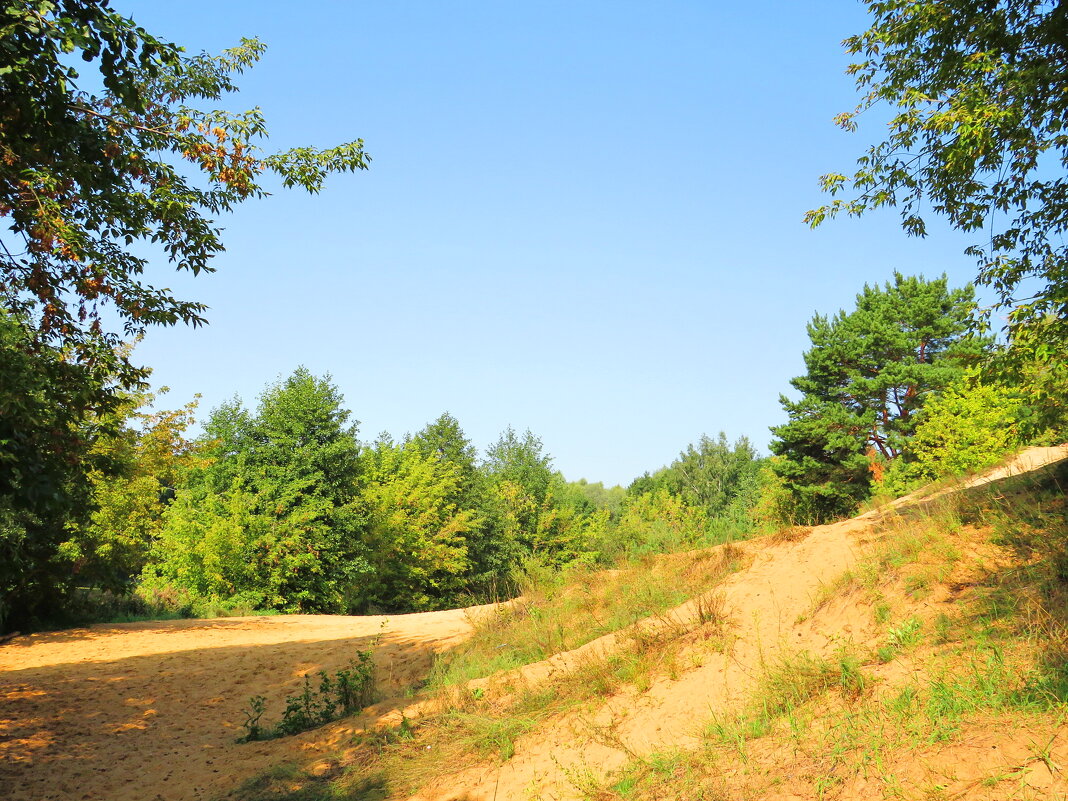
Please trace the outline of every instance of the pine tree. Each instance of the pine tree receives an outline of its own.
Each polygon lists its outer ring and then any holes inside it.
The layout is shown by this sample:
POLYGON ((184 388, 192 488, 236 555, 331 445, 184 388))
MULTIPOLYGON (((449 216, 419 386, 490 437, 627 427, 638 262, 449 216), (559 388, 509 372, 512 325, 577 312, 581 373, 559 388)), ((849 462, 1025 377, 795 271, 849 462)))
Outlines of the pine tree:
POLYGON ((895 273, 893 283, 866 287, 857 297, 856 310, 829 317, 817 314, 807 327, 812 346, 804 355, 807 373, 790 381, 802 398, 794 401, 783 396, 779 399, 790 419, 786 424, 773 428, 772 451, 784 458, 774 461, 774 468, 796 500, 800 519, 821 520, 850 512, 869 494, 872 470, 879 472, 896 458, 917 424, 917 412, 929 394, 954 382, 988 347, 991 340, 970 333, 975 291, 971 286, 950 290, 945 276, 931 281, 895 273))

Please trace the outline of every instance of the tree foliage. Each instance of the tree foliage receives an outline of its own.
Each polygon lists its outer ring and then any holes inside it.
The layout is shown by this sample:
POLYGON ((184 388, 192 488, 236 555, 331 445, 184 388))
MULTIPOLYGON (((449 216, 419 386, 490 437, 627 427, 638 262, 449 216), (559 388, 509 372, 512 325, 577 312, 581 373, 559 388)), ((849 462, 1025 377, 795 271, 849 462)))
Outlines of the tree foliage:
POLYGON ((499 572, 503 566, 516 564, 526 555, 538 550, 539 517, 546 508, 554 481, 551 457, 545 453, 541 440, 528 430, 520 437, 510 425, 487 450, 481 469, 486 483, 485 502, 489 529, 487 544, 492 550, 490 556, 499 572))
POLYGON ((1020 403, 1012 389, 995 384, 983 383, 974 369, 928 400, 923 409, 919 423, 902 456, 891 465, 882 482, 882 489, 895 495, 902 494, 927 482, 988 467, 1011 450, 1023 444, 1019 429, 1021 413, 1020 403))
POLYGON ((190 470, 202 464, 198 445, 187 439, 185 433, 193 422, 196 400, 177 410, 140 411, 157 398, 150 394, 132 393, 114 413, 106 435, 98 437, 91 447, 88 476, 92 487, 90 516, 82 525, 71 526, 70 537, 61 546, 61 553, 70 562, 78 584, 125 595, 131 588, 131 580, 140 574, 147 561, 152 544, 158 537, 163 524, 163 515, 190 470))
POLYGON ((456 465, 462 475, 469 480, 475 474, 477 465, 477 454, 476 450, 464 433, 457 419, 447 411, 412 437, 410 441, 414 448, 425 456, 456 465))
MULTIPOLYGON (((137 335, 149 325, 203 324, 204 304, 179 298, 145 278, 152 265, 163 261, 194 274, 211 270, 211 258, 224 248, 215 219, 246 199, 266 194, 265 174, 274 174, 283 186, 318 191, 327 173, 369 166, 360 140, 323 150, 303 147, 276 154, 260 149, 267 125, 258 109, 234 114, 214 105, 235 88, 234 77, 257 62, 265 47, 253 39, 219 55, 188 55, 179 46, 160 40, 110 8, 108 0, 12 0, 0 6, 0 321, 5 382, 1 426, 13 429, 0 446, 0 488, 5 546, 0 591, 11 620, 36 618, 44 595, 58 605, 72 581, 69 562, 56 555, 64 524, 82 535, 91 507, 87 488, 107 479, 94 463, 107 464, 103 453, 91 453, 96 430, 114 417, 128 390, 141 388, 148 371, 132 364, 119 339, 137 335)), ((74 537, 66 554, 88 570, 87 541, 74 537)), ((97 498, 117 509, 118 495, 105 500, 98 491, 97 498)))
POLYGON ((463 477, 461 464, 453 459, 439 458, 440 452, 427 453, 413 441, 397 446, 388 439, 381 439, 364 455, 366 485, 360 497, 366 520, 363 539, 371 570, 357 594, 359 609, 418 611, 441 608, 456 603, 465 587, 464 579, 469 569, 467 540, 479 524, 475 511, 458 507, 459 490, 463 477))
POLYGON ((633 556, 668 552, 682 548, 692 548, 701 545, 707 532, 709 520, 704 508, 689 504, 680 497, 662 488, 656 490, 631 494, 624 505, 618 526, 611 532, 612 542, 604 544, 608 557, 615 557, 622 554, 633 556))
POLYGON ((696 444, 690 444, 670 466, 666 478, 666 486, 690 505, 703 508, 710 518, 725 515, 754 502, 760 461, 754 448, 746 437, 740 437, 731 445, 723 431, 714 440, 703 434, 696 444))
POLYGON ((200 597, 219 600, 236 597, 253 606, 288 611, 347 612, 358 590, 358 580, 368 569, 361 540, 363 521, 357 500, 361 473, 355 424, 350 426, 342 397, 329 378, 318 378, 303 368, 263 391, 256 414, 248 413, 237 400, 215 409, 206 425, 205 453, 212 463, 191 472, 185 489, 169 510, 147 574, 151 582, 180 588, 200 597))
MULTIPOLYGON (((142 279, 155 252, 180 269, 197 273, 211 270, 210 259, 224 247, 213 218, 248 198, 265 194, 261 173, 276 172, 283 184, 318 191, 327 172, 367 168, 368 159, 359 140, 322 151, 304 147, 276 154, 264 153, 256 143, 267 135, 266 123, 258 109, 235 114, 210 106, 236 88, 232 78, 254 64, 265 50, 259 41, 247 39, 219 56, 186 54, 179 46, 161 41, 110 8, 107 0, 12 0, 0 7, 0 212, 8 227, 0 236, 0 292, 8 309, 36 322, 39 339, 68 347, 84 364, 108 360, 120 334, 104 330, 105 308, 117 314, 128 337, 152 324, 204 323, 202 303, 180 300, 142 279), (91 69, 89 75, 80 74, 79 59, 91 69), (141 242, 155 247, 149 250, 130 247, 141 242)), ((128 379, 137 376, 124 361, 128 379)))
MULTIPOLYGON (((742 536, 752 528, 753 521, 749 512, 758 499, 762 482, 761 466, 765 460, 761 458, 746 437, 739 437, 732 445, 723 431, 714 439, 704 434, 694 443, 688 445, 671 464, 653 473, 646 473, 633 481, 627 490, 628 503, 643 494, 654 495, 666 493, 689 508, 698 509, 703 512, 708 535, 714 531, 725 540, 742 536)), ((669 507, 660 506, 666 512, 669 507)))
POLYGON ((481 506, 484 483, 478 469, 477 451, 465 434, 457 419, 449 413, 445 412, 415 435, 406 440, 405 445, 426 458, 447 467, 453 475, 448 496, 444 499, 456 509, 475 509, 481 506))
POLYGON ((782 457, 772 466, 796 498, 800 517, 820 520, 850 512, 869 492, 871 470, 880 470, 898 457, 916 427, 918 411, 931 393, 955 381, 968 364, 980 356, 990 341, 970 334, 973 288, 948 289, 946 276, 932 281, 898 274, 884 286, 865 286, 852 313, 841 311, 832 317, 817 314, 807 327, 812 346, 804 355, 807 373, 790 381, 801 394, 800 400, 779 399, 790 418, 786 424, 773 428, 772 452, 782 457))
POLYGON ((823 176, 823 188, 834 196, 850 188, 854 194, 807 213, 807 219, 813 226, 838 213, 859 215, 885 205, 899 208, 903 227, 910 235, 926 235, 928 212, 944 216, 956 229, 981 234, 968 252, 979 260, 978 282, 994 287, 1003 306, 1010 307, 1009 327, 1014 339, 1020 330, 1039 325, 1042 336, 1034 351, 1042 361, 1058 361, 1068 341, 1068 177, 1068 98, 1063 89, 1068 58, 1068 4, 1046 0, 865 0, 872 18, 870 29, 845 41, 848 52, 859 59, 849 67, 863 96, 857 108, 836 118, 841 127, 855 131, 859 114, 885 106, 893 111, 885 140, 868 149, 851 177, 836 172, 823 176))
POLYGON ((559 501, 587 515, 602 511, 607 512, 610 518, 618 518, 627 494, 626 490, 620 486, 607 487, 601 482, 590 482, 584 478, 569 483, 561 479, 557 494, 559 501))
POLYGON ((1013 358, 997 361, 999 369, 994 371, 993 381, 1013 388, 1017 395, 1021 413, 1020 432, 1024 441, 1034 444, 1056 444, 1068 440, 1068 358, 1047 359, 1038 355, 1051 337, 1042 329, 1060 324, 1050 318, 1042 322, 1018 331, 1012 346, 1018 355, 1013 358))
POLYGON ((70 564, 59 551, 71 528, 86 523, 90 510, 91 471, 114 472, 103 454, 93 452, 93 444, 110 420, 91 413, 106 388, 102 374, 66 358, 61 350, 36 347, 31 329, 22 320, 0 309, 0 454, 0 630, 36 624, 59 610, 75 578, 70 564))
POLYGON ((535 505, 539 505, 546 499, 554 480, 551 457, 545 453, 541 440, 528 430, 521 437, 509 426, 494 444, 489 447, 483 466, 486 473, 497 482, 509 482, 517 486, 535 505))

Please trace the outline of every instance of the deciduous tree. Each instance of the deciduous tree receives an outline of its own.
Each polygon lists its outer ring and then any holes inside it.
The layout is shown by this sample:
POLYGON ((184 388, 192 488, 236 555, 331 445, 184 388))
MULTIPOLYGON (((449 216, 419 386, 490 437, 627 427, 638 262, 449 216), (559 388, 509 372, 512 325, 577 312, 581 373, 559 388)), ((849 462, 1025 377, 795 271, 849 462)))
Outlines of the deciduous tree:
POLYGON ((359 609, 418 611, 440 608, 457 603, 469 569, 468 538, 480 526, 475 511, 457 507, 458 489, 463 476, 460 464, 450 459, 440 459, 409 442, 398 446, 387 439, 381 439, 365 454, 366 482, 360 501, 366 521, 363 537, 371 570, 357 594, 359 609))
POLYGON ((902 494, 924 483, 984 468, 994 463, 1009 451, 1024 444, 1020 432, 1021 407, 1012 390, 1006 387, 982 382, 974 370, 929 399, 924 405, 919 423, 902 456, 891 465, 881 485, 891 494, 902 494))
POLYGON ((860 215, 885 205, 899 208, 903 229, 913 235, 926 235, 928 214, 943 215, 955 228, 978 235, 968 252, 979 260, 978 282, 994 287, 1003 306, 1010 308, 1009 327, 1014 339, 1020 329, 1039 326, 1040 340, 1028 343, 1043 361, 1061 361, 1068 342, 1068 160, 1068 95, 1064 90, 1068 61, 1068 2, 1044 0, 865 0, 872 18, 871 28, 846 40, 846 49, 859 60, 849 67, 863 96, 856 110, 839 115, 837 124, 852 132, 864 112, 889 109, 892 114, 884 140, 869 148, 851 176, 835 172, 822 177, 824 189, 834 195, 848 191, 853 197, 835 200, 806 214, 813 226, 838 213, 860 215))
POLYGON ((89 479, 92 486, 91 511, 85 524, 70 526, 70 537, 61 545, 60 553, 71 565, 79 586, 96 587, 122 595, 132 589, 130 581, 140 574, 163 525, 163 515, 189 471, 202 463, 198 445, 186 438, 185 432, 193 422, 196 400, 177 410, 145 411, 141 409, 157 400, 152 394, 132 393, 114 414, 117 419, 108 425, 106 435, 97 438, 88 453, 89 479))
MULTIPOLYGON (((12 0, 0 6, 0 213, 7 225, 0 233, 0 293, 7 308, 36 323, 38 340, 64 346, 83 364, 107 361, 120 336, 132 336, 149 325, 204 322, 204 304, 179 299, 145 281, 144 273, 158 257, 194 274, 211 270, 211 258, 224 248, 214 218, 247 198, 263 195, 262 173, 277 173, 283 184, 318 191, 327 173, 368 167, 361 140, 320 151, 303 147, 271 155, 256 144, 267 135, 266 121, 257 109, 236 114, 213 107, 222 96, 235 90, 234 76, 253 65, 265 51, 263 44, 250 38, 220 55, 187 55, 179 46, 160 40, 110 8, 108 0, 12 0), (122 323, 122 332, 105 330, 105 310, 110 308, 122 323)), ((123 359, 127 380, 138 375, 123 359)))
POLYGON ((267 136, 266 121, 257 109, 235 114, 215 106, 235 86, 234 77, 255 63, 265 48, 250 38, 219 55, 189 55, 176 45, 162 41, 111 9, 108 0, 11 0, 0 5, 0 306, 4 387, 0 425, 18 433, 0 439, 0 505, 6 504, 3 524, 10 551, 0 557, 12 575, 0 579, 0 596, 22 598, 11 619, 39 617, 35 596, 48 585, 54 607, 68 582, 55 563, 61 518, 81 527, 90 510, 85 492, 93 428, 112 416, 127 390, 140 388, 148 371, 133 364, 119 343, 152 325, 203 324, 204 304, 178 298, 145 277, 158 262, 195 273, 212 270, 211 258, 224 248, 216 219, 245 199, 266 194, 264 176, 272 172, 284 186, 318 191, 327 173, 368 167, 361 140, 322 150, 302 147, 279 153, 264 152, 258 144, 267 136))
POLYGON ((342 397, 329 378, 318 378, 303 368, 263 391, 256 414, 250 414, 236 401, 214 410, 206 426, 205 452, 213 463, 191 472, 187 485, 167 512, 165 525, 146 576, 153 582, 173 585, 202 597, 221 601, 238 595, 246 604, 288 611, 346 612, 367 567, 362 540, 364 521, 357 502, 360 481, 359 446, 342 397))
POLYGON ((755 450, 745 436, 730 444, 725 433, 721 432, 715 440, 703 434, 696 444, 689 445, 669 467, 666 478, 666 485, 669 490, 681 496, 688 504, 704 508, 709 517, 723 515, 732 506, 747 506, 754 502, 760 462, 755 450))
POLYGON ((22 320, 0 309, 0 536, 0 631, 41 624, 60 610, 75 577, 70 563, 59 554, 59 547, 69 536, 69 528, 87 525, 92 487, 89 475, 94 469, 105 470, 109 468, 91 448, 107 419, 93 414, 99 395, 107 390, 104 374, 65 358, 61 350, 35 347, 32 329, 22 320))

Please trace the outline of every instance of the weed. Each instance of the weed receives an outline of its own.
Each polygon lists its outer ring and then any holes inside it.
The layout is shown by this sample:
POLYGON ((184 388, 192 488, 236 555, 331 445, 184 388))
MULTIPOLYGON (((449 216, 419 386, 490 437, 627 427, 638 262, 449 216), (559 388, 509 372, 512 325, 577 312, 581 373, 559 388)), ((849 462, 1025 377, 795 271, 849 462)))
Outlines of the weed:
POLYGON ((1034 751, 1033 759, 1042 762, 1047 768, 1051 775, 1064 771, 1062 767, 1053 761, 1052 756, 1052 746, 1054 741, 1057 737, 1059 732, 1055 731, 1046 743, 1042 746, 1038 746, 1032 742, 1031 744, 1034 751))
POLYGON ((889 622, 892 612, 891 607, 884 600, 876 604, 873 609, 873 615, 876 622, 880 624, 885 624, 889 622))
POLYGON ((246 718, 242 725, 246 732, 243 741, 252 741, 259 740, 264 738, 264 732, 260 724, 260 720, 265 711, 266 705, 266 698, 260 695, 250 697, 247 709, 242 710, 246 718))
POLYGON ((920 570, 909 575, 905 578, 904 587, 906 594, 913 598, 917 599, 925 597, 929 594, 933 587, 935 577, 930 570, 920 570))
POLYGON ((954 620, 948 615, 944 613, 940 613, 934 621, 934 640, 936 644, 944 644, 951 641, 953 636, 954 620))
MULTIPOLYGON (((836 685, 844 687, 842 668, 844 659, 837 664, 804 652, 786 656, 767 669, 755 695, 756 705, 767 714, 778 716, 801 706, 809 700, 836 685)), ((859 674, 859 662, 856 669, 859 674)))
POLYGON ((727 620, 725 608, 725 597, 720 593, 707 593, 696 598, 694 602, 694 609, 696 621, 701 625, 723 625, 727 620))
POLYGON ((880 662, 885 663, 891 661, 901 652, 909 650, 919 644, 922 639, 922 623, 917 617, 911 617, 899 625, 889 630, 886 643, 877 650, 877 656, 880 662))
POLYGON ((861 661, 855 654, 848 652, 843 652, 839 655, 838 674, 838 683, 844 696, 854 698, 864 693, 869 685, 869 680, 861 668, 861 661))
POLYGON ((842 778, 833 774, 818 776, 815 781, 815 788, 818 798, 822 800, 827 796, 827 792, 839 786, 843 782, 842 778))
POLYGON ((238 742, 247 742, 291 735, 312 729, 344 716, 350 715, 370 702, 374 693, 374 667, 370 651, 358 651, 355 658, 331 677, 324 671, 319 671, 319 685, 317 690, 313 689, 310 676, 305 675, 302 690, 298 695, 287 696, 282 719, 273 727, 264 727, 260 722, 266 707, 266 698, 261 695, 252 696, 243 712, 246 718, 242 725, 246 733, 238 742))
POLYGON ((825 607, 832 601, 849 592, 859 584, 867 585, 864 576, 853 571, 847 570, 838 575, 834 580, 826 584, 821 584, 812 601, 811 609, 803 613, 796 619, 797 624, 803 622, 811 616, 825 607))
POLYGON ((751 703, 742 711, 723 716, 715 716, 705 729, 705 736, 733 749, 744 762, 747 758, 746 741, 763 738, 771 733, 778 718, 785 718, 793 730, 797 725, 795 712, 807 703, 832 688, 837 687, 843 698, 852 699, 862 694, 869 683, 861 668, 859 657, 844 649, 835 661, 820 658, 804 652, 787 656, 767 667, 760 683, 753 695, 751 703))

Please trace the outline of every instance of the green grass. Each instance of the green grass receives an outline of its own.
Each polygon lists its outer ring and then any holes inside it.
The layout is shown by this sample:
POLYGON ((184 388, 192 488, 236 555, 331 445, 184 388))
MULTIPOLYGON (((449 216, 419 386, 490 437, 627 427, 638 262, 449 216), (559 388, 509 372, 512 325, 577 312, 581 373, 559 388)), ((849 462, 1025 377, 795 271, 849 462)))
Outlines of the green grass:
POLYGON ((764 672, 746 707, 739 711, 725 715, 714 715, 703 734, 713 743, 734 749, 742 758, 746 760, 746 742, 768 736, 782 720, 790 718, 812 701, 833 690, 843 698, 853 698, 864 692, 870 681, 862 669, 860 659, 850 650, 844 649, 833 659, 818 657, 807 652, 785 655, 774 663, 765 666, 764 672))
POLYGON ((555 654, 571 650, 607 634, 624 629, 640 620, 658 615, 708 591, 741 565, 741 552, 733 546, 723 546, 719 549, 640 560, 608 572, 577 568, 548 574, 540 571, 521 580, 521 596, 490 613, 473 618, 474 634, 467 642, 437 661, 427 683, 437 690, 544 660, 555 654))

